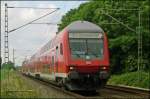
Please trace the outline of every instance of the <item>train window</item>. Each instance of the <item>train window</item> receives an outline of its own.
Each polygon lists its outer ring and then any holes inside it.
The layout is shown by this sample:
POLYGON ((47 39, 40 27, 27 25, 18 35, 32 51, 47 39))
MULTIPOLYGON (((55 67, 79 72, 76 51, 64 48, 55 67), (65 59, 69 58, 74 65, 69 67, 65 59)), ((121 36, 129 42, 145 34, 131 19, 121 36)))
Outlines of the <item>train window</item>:
POLYGON ((69 33, 69 38, 103 38, 103 34, 101 33, 69 33))
POLYGON ((94 58, 94 57, 98 58, 102 58, 103 54, 103 40, 101 39, 88 39, 87 42, 87 46, 88 44, 87 48, 88 50, 89 56, 94 58))
POLYGON ((86 41, 82 39, 70 39, 70 46, 73 59, 74 58, 84 58, 85 57, 86 49, 86 41))
POLYGON ((54 56, 52 56, 52 66, 54 66, 54 56))
POLYGON ((58 53, 59 53, 58 49, 58 45, 56 48, 56 57, 58 57, 58 53))
POLYGON ((45 73, 49 73, 49 66, 50 65, 46 64, 42 66, 45 67, 43 69, 44 74, 45 73))
POLYGON ((77 38, 70 38, 70 45, 71 53, 73 58, 81 58, 86 59, 88 57, 92 59, 93 58, 102 58, 103 56, 103 39, 98 39, 94 38, 96 39, 90 38, 79 38, 81 39, 77 38))
POLYGON ((55 62, 55 66, 58 66, 58 58, 59 50, 57 45, 56 49, 56 53, 55 62))
POLYGON ((63 55, 63 47, 61 42, 60 47, 60 54, 63 55))

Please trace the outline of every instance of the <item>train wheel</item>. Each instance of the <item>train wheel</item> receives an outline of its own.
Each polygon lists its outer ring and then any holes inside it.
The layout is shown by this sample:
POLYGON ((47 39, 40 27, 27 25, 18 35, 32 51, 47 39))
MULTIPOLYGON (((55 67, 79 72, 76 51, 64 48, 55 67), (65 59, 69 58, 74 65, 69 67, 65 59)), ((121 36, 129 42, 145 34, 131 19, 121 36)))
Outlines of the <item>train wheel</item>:
POLYGON ((100 84, 101 84, 101 88, 104 88, 105 84, 106 86, 107 80, 108 79, 103 79, 105 80, 102 80, 100 84))
POLYGON ((40 78, 40 74, 35 74, 36 79, 37 78, 40 78))

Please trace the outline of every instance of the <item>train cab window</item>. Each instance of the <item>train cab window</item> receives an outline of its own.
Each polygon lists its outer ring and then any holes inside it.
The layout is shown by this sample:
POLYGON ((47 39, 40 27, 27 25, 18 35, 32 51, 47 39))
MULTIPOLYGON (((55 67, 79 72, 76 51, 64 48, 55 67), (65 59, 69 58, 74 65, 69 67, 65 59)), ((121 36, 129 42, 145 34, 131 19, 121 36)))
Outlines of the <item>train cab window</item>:
POLYGON ((61 42, 60 47, 60 54, 63 55, 63 47, 61 42))
POLYGON ((102 35, 100 38, 99 35, 101 34, 97 33, 79 33, 81 34, 77 33, 70 33, 69 39, 70 45, 71 55, 74 59, 78 58, 87 59, 93 59, 95 58, 102 59, 103 55, 103 39, 102 35))
POLYGON ((87 45, 88 52, 90 57, 94 58, 94 57, 98 58, 102 58, 103 56, 103 40, 101 39, 88 39, 87 43, 88 47, 87 45))

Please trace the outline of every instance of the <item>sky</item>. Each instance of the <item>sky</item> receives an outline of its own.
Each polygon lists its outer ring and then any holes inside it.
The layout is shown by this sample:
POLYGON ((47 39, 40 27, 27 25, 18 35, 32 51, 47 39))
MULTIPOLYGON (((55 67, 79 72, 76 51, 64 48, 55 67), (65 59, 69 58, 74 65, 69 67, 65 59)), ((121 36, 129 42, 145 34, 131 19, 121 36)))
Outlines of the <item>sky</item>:
MULTIPOLYGON (((14 60, 12 59, 13 54, 12 56, 13 47, 15 50, 15 62, 16 66, 21 66, 22 63, 25 58, 29 58, 35 53, 45 44, 55 36, 57 31, 58 27, 57 25, 48 25, 44 24, 40 25, 34 24, 30 24, 13 32, 9 33, 9 47, 10 61, 14 60)), ((1 1, 1 40, 2 38, 1 47, 2 61, 3 63, 4 55, 4 18, 5 12, 4 14, 5 7, 5 3, 6 3, 11 7, 32 7, 51 8, 59 8, 61 9, 57 11, 44 18, 37 21, 35 22, 38 23, 60 23, 61 21, 62 16, 71 9, 76 8, 81 4, 86 2, 88 1, 1 1)), ((13 9, 8 9, 9 30, 9 31, 18 27, 35 19, 47 13, 54 11, 54 9, 31 9, 11 8, 13 9)))

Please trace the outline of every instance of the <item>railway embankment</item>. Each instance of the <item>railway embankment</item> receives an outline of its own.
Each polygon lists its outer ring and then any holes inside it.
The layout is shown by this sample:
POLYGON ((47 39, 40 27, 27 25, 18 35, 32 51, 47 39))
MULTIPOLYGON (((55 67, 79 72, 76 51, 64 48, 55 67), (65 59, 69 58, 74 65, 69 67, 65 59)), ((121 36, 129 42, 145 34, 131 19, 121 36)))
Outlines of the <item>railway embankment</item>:
POLYGON ((126 73, 119 75, 112 75, 108 82, 108 84, 116 85, 120 85, 129 86, 142 88, 147 89, 149 89, 150 86, 149 83, 150 78, 149 80, 150 77, 148 72, 144 72, 140 71, 142 72, 134 72, 126 73))
POLYGON ((58 91, 58 88, 50 87, 53 86, 48 83, 32 79, 32 78, 21 75, 21 73, 16 72, 18 71, 10 70, 1 70, 1 98, 66 98, 64 99, 68 98, 83 97, 87 99, 93 98, 97 99, 104 98, 104 99, 111 98, 120 99, 127 98, 131 98, 138 99, 136 98, 143 99, 148 99, 148 95, 145 93, 141 94, 140 92, 137 94, 136 90, 130 90, 126 88, 126 91, 122 88, 115 86, 115 88, 112 86, 107 86, 103 89, 99 90, 97 90, 96 94, 84 92, 82 93, 79 92, 79 93, 68 92, 66 89, 66 91, 62 91, 61 87, 58 91))
POLYGON ((59 97, 64 98, 71 98, 71 96, 69 95, 64 94, 59 92, 58 91, 44 85, 40 84, 39 83, 32 80, 28 79, 25 77, 24 77, 16 72, 17 71, 11 70, 1 70, 1 98, 38 98, 36 97, 41 98, 61 98, 59 97))

